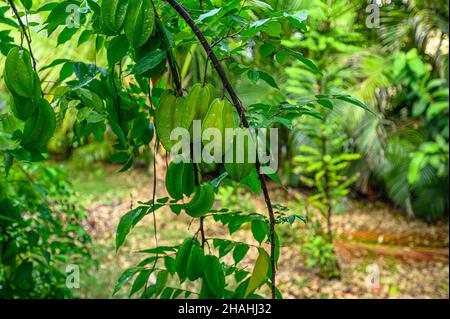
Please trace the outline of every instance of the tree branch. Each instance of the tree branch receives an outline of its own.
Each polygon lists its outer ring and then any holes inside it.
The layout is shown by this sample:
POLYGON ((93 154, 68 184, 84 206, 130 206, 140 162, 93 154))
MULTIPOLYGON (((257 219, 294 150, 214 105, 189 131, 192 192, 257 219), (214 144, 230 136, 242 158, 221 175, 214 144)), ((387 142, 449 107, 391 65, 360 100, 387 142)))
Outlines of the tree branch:
MULTIPOLYGON (((166 0, 177 12, 191 28, 202 45, 218 74, 226 90, 230 96, 235 107, 239 115, 242 126, 246 128, 250 127, 249 123, 245 115, 245 110, 242 104, 230 82, 224 70, 217 57, 213 51, 211 46, 206 39, 204 35, 190 15, 176 0, 166 0)), ((258 158, 256 158, 256 167, 261 184, 270 220, 270 242, 271 246, 272 290, 272 298, 276 299, 276 277, 275 244, 275 218, 271 201, 266 182, 265 177, 261 172, 261 164, 258 158)))

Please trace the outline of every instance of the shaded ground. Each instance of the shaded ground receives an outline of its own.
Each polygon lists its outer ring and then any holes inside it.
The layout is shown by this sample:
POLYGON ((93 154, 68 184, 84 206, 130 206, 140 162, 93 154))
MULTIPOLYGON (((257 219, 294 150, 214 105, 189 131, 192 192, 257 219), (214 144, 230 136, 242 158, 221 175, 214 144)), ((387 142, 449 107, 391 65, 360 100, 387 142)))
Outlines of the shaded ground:
MULTIPOLYGON (((283 233, 279 272, 279 287, 285 298, 449 298, 449 282, 448 250, 449 232, 448 221, 442 221, 434 226, 421 221, 408 219, 400 212, 379 203, 351 202, 346 213, 335 216, 333 222, 338 238, 335 243, 342 273, 341 280, 326 280, 319 277, 315 271, 306 267, 300 249, 298 238, 303 226, 299 224, 291 228, 283 228, 283 233), (380 287, 368 288, 367 281, 370 276, 367 269, 375 266, 379 270, 380 287)), ((121 272, 143 258, 135 251, 154 247, 152 220, 150 215, 130 233, 125 246, 117 254, 114 249, 114 239, 116 227, 121 216, 132 207, 136 207, 138 201, 149 201, 152 193, 152 177, 141 170, 118 174, 118 167, 102 166, 84 173, 77 172, 70 178, 79 193, 79 199, 89 211, 89 222, 87 226, 94 238, 93 254, 99 261, 99 269, 83 272, 81 296, 92 298, 110 298, 115 283, 121 272)), ((159 245, 172 244, 195 232, 198 226, 191 223, 191 219, 182 216, 176 217, 169 211, 160 210, 157 214, 159 245)), ((227 237, 227 230, 214 224, 206 223, 207 237, 227 237)), ((238 201, 262 211, 265 203, 253 196, 238 201)), ((157 195, 161 197, 165 196, 162 167, 158 171, 158 180, 157 195)), ((247 228, 233 235, 234 239, 247 240, 251 237, 247 228)), ((255 254, 250 253, 247 262, 250 268, 254 262, 255 254)), ((121 291, 114 297, 121 298, 127 297, 126 291, 121 291)), ((282 198, 287 196, 273 191, 274 197, 282 198)))

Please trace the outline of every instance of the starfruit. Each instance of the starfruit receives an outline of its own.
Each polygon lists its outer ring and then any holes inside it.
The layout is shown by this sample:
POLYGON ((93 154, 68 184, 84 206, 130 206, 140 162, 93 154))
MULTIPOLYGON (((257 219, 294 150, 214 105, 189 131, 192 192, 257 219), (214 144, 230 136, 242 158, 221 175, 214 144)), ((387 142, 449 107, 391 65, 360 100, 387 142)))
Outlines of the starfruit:
POLYGON ((193 86, 186 99, 186 103, 194 106, 195 110, 195 114, 194 119, 197 120, 203 120, 205 117, 208 111, 210 103, 210 91, 208 87, 204 87, 199 83, 193 86))
POLYGON ((119 33, 122 28, 127 13, 127 9, 129 4, 129 0, 103 0, 101 6, 101 23, 103 28, 110 34, 115 34, 119 33))
POLYGON ((211 142, 215 144, 215 147, 222 147, 222 154, 224 154, 232 144, 232 139, 227 139, 226 131, 229 129, 230 133, 234 133, 231 131, 238 127, 238 123, 237 114, 232 104, 226 100, 221 99, 217 98, 212 102, 204 119, 202 125, 202 136, 206 130, 211 128, 216 129, 220 132, 221 136, 221 140, 214 139, 214 141, 203 141, 207 143, 211 142))
POLYGON ((256 143, 253 137, 247 129, 238 129, 233 140, 233 145, 229 148, 225 157, 225 162, 224 166, 230 177, 235 181, 240 182, 251 174, 255 167, 257 153, 256 150, 256 143))
POLYGON ((23 97, 15 95, 12 96, 11 110, 16 117, 21 120, 25 121, 32 116, 32 115, 36 110, 38 106, 38 102, 41 97, 40 84, 39 86, 40 80, 35 72, 35 83, 39 83, 35 85, 35 92, 34 97, 30 98, 23 97))
POLYGON ((172 198, 176 200, 181 200, 185 194, 188 198, 194 192, 195 188, 195 172, 193 163, 185 163, 181 161, 177 164, 174 160, 169 166, 166 175, 166 187, 167 191, 172 198))

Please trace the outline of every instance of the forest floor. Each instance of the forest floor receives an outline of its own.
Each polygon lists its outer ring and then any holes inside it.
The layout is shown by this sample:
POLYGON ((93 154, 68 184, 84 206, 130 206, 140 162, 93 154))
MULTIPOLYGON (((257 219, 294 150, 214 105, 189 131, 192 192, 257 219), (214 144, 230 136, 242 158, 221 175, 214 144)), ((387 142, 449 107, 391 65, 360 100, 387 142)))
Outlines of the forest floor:
MULTIPOLYGON (((449 298, 449 225, 447 219, 434 224, 429 224, 419 220, 407 218, 404 213, 382 203, 372 203, 364 201, 349 201, 345 210, 333 217, 336 251, 341 269, 341 278, 333 280, 322 279, 315 270, 306 267, 300 244, 299 236, 305 227, 301 222, 291 226, 281 226, 280 233, 281 251, 278 278, 279 286, 284 298, 449 298), (372 278, 370 270, 379 269, 380 286, 370 289, 366 282, 372 278)), ((123 248, 116 253, 114 245, 116 228, 121 216, 140 201, 151 200, 153 182, 150 174, 138 168, 126 173, 117 173, 119 167, 99 165, 94 168, 82 171, 66 167, 70 174, 69 180, 78 192, 78 199, 88 212, 88 221, 86 225, 93 239, 92 254, 98 261, 97 269, 82 269, 82 284, 80 298, 111 298, 114 286, 122 271, 136 264, 144 257, 135 251, 155 247, 152 215, 148 216, 132 230, 123 248)), ((173 245, 194 232, 198 225, 192 224, 191 219, 181 214, 178 218, 168 210, 161 210, 156 213, 159 245, 173 245)), ((237 196, 221 194, 219 200, 228 205, 242 205, 264 212, 264 202, 255 196, 243 195, 237 196)), ((277 202, 289 203, 295 210, 295 201, 292 189, 288 194, 271 184, 271 193, 277 202)), ((215 224, 206 223, 207 237, 227 238, 228 230, 215 224)), ((166 197, 163 168, 157 167, 157 197, 166 197)), ((248 228, 233 234, 234 239, 248 240, 251 236, 248 228)), ((250 253, 245 261, 250 268, 257 255, 250 253)), ((118 298, 128 298, 126 290, 122 290, 113 297, 118 298)))

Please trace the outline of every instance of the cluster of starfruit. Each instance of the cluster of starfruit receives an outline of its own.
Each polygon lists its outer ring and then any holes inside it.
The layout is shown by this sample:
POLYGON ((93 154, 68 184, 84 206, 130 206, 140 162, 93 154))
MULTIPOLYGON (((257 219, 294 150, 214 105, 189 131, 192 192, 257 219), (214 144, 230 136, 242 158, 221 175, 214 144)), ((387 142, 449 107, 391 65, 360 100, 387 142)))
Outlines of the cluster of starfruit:
POLYGON ((155 12, 150 0, 103 0, 101 6, 101 27, 104 33, 108 35, 118 35, 123 30, 131 46, 135 48, 139 48, 147 42, 153 33, 155 26, 155 12))
MULTIPOLYGON (((214 87, 210 85, 195 84, 186 96, 176 96, 167 90, 162 94, 155 114, 155 126, 159 140, 166 151, 171 152, 176 142, 171 137, 173 131, 180 128, 185 129, 193 137, 194 120, 200 121, 202 134, 207 130, 213 128, 220 133, 220 139, 201 140, 203 144, 218 143, 222 150, 224 167, 230 178, 239 182, 249 176, 255 168, 255 163, 250 162, 248 154, 250 147, 251 139, 246 139, 239 150, 235 135, 231 139, 225 130, 230 129, 234 132, 239 126, 239 117, 233 105, 226 99, 218 98, 214 87), (244 152, 238 161, 237 151, 244 152), (229 157, 229 152, 233 152, 229 157)), ((179 210, 183 209, 190 217, 202 217, 210 211, 213 205, 215 194, 212 186, 208 183, 201 184, 200 177, 196 179, 194 165, 190 159, 179 161, 174 161, 169 165, 166 177, 166 183, 167 191, 174 201, 179 201, 194 194, 191 200, 186 204, 175 206, 179 210)))

